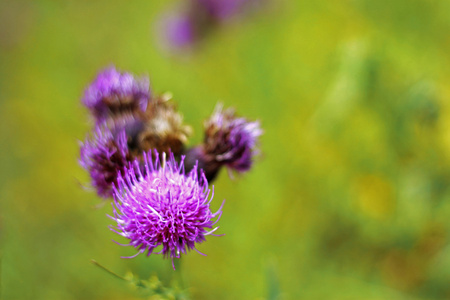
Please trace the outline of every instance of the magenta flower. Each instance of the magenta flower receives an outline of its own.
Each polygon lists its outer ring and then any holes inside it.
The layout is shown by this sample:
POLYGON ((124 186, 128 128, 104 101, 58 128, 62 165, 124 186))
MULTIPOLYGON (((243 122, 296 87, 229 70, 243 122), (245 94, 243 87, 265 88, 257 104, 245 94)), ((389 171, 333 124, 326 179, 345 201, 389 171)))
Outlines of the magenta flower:
POLYGON ((86 89, 82 101, 85 106, 90 109, 96 119, 97 123, 101 123, 111 115, 119 114, 125 111, 134 111, 136 110, 145 111, 149 100, 150 100, 149 80, 145 77, 137 79, 129 73, 119 73, 114 67, 110 67, 99 74, 90 86, 86 89))
POLYGON ((186 254, 188 250, 194 249, 201 254, 195 247, 196 243, 205 242, 205 236, 210 235, 220 227, 213 227, 221 217, 223 203, 217 212, 211 213, 210 206, 213 195, 208 186, 208 182, 202 173, 199 179, 196 167, 187 175, 184 171, 183 161, 177 163, 172 155, 166 163, 164 153, 162 163, 156 150, 152 156, 151 151, 144 155, 144 168, 142 173, 137 162, 125 171, 124 175, 118 177, 118 186, 114 188, 114 195, 115 203, 113 219, 117 222, 117 227, 110 230, 130 240, 128 246, 132 246, 138 249, 137 255, 146 252, 148 257, 159 246, 163 247, 157 254, 172 258, 180 258, 181 253, 186 254), (218 218, 213 222, 214 217, 218 218))
POLYGON ((121 131, 115 137, 112 133, 106 126, 98 125, 96 128, 92 137, 88 137, 85 142, 81 144, 80 151, 80 165, 89 172, 91 179, 91 183, 100 197, 107 198, 112 196, 113 186, 117 181, 117 176, 124 172, 124 168, 128 165, 131 158, 127 145, 127 139, 125 131, 121 131))

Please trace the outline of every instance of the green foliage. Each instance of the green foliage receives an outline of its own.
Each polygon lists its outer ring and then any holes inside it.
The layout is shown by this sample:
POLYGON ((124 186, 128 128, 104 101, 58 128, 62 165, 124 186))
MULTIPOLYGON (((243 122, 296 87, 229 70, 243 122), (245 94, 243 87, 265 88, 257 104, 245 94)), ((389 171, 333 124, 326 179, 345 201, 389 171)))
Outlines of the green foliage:
POLYGON ((261 144, 262 155, 251 172, 232 181, 223 171, 215 183, 213 211, 226 199, 218 233, 226 233, 223 237, 209 237, 199 248, 207 257, 192 253, 183 257, 183 282, 192 299, 445 299, 450 297, 450 87, 449 1, 414 0, 410 1, 277 1, 268 9, 239 22, 222 27, 191 53, 174 57, 161 51, 156 41, 155 25, 160 14, 171 5, 162 1, 27 1, 5 0, 0 3, 0 177, 1 299, 135 299, 145 297, 177 299, 178 293, 187 291, 173 285, 174 272, 170 261, 156 255, 125 260, 119 257, 134 255, 134 248, 121 247, 112 242, 117 237, 109 230, 111 205, 85 189, 89 176, 78 166, 79 144, 90 127, 87 112, 79 102, 83 91, 99 70, 111 64, 137 74, 149 74, 154 93, 171 92, 186 120, 195 130, 191 144, 202 140, 202 123, 219 101, 236 108, 238 113, 252 119, 260 119, 265 132, 261 144), (94 257, 120 274, 132 271, 134 277, 124 277, 135 289, 97 270, 90 262, 94 257))
POLYGON ((153 275, 147 280, 142 280, 137 276, 131 272, 127 272, 125 276, 121 276, 108 269, 100 264, 96 260, 91 260, 93 264, 117 278, 121 280, 126 282, 132 289, 138 291, 140 295, 150 299, 157 300, 188 300, 187 291, 181 290, 179 286, 179 282, 173 280, 170 287, 165 287, 161 281, 159 280, 157 275, 153 275))

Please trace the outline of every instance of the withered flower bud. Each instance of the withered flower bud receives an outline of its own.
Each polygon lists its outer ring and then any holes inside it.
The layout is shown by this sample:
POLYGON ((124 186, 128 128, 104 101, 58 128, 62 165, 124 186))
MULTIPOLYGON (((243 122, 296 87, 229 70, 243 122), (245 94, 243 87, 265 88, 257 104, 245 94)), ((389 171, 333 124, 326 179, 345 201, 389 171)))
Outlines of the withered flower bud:
POLYGON ((178 112, 177 112, 175 104, 171 101, 171 94, 164 94, 154 99, 152 99, 144 115, 144 126, 142 130, 138 135, 137 142, 138 148, 142 151, 147 151, 151 149, 156 149, 160 152, 172 153, 177 157, 184 151, 184 145, 187 141, 192 130, 190 126, 184 125, 182 115, 178 112))

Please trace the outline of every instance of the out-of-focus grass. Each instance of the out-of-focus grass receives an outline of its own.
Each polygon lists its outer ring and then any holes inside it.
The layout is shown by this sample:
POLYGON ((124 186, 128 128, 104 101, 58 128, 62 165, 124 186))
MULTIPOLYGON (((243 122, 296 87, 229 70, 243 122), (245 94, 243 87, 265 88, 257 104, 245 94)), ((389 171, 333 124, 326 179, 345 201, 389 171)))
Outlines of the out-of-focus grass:
POLYGON ((252 172, 232 182, 223 171, 215 184, 214 210, 226 199, 220 230, 224 237, 211 237, 198 248, 209 257, 191 253, 183 258, 183 272, 195 299, 444 299, 450 297, 450 189, 450 119, 449 58, 450 6, 448 1, 289 1, 279 2, 270 10, 219 30, 208 38, 195 52, 183 57, 173 57, 158 51, 152 26, 167 4, 148 1, 119 2, 103 1, 7 1, 0 2, 0 72, 1 216, 0 223, 2 297, 6 299, 136 299, 140 294, 90 264, 92 258, 121 274, 131 270, 145 279, 156 273, 167 284, 172 276, 171 262, 155 256, 123 260, 118 257, 134 254, 133 249, 118 246, 110 241, 116 236, 108 230, 110 203, 96 210, 100 199, 80 187, 88 182, 87 174, 77 165, 78 145, 90 128, 87 115, 79 101, 84 88, 100 69, 111 64, 138 74, 149 73, 154 92, 171 91, 186 119, 195 129, 192 144, 201 140, 202 120, 210 114, 217 101, 236 107, 242 115, 261 120, 265 131, 262 141, 262 155, 252 172))

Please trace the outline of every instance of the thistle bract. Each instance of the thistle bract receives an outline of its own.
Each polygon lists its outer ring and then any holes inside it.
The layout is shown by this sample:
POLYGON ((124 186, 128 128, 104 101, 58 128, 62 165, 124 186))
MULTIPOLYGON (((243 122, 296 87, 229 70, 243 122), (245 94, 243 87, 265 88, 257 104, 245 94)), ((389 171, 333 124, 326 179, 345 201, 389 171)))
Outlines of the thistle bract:
POLYGON ((198 177, 196 167, 187 175, 184 171, 183 161, 177 163, 173 156, 166 162, 164 153, 162 163, 157 152, 148 152, 144 157, 144 167, 140 168, 137 163, 127 169, 123 176, 118 177, 118 186, 114 190, 115 205, 113 218, 117 223, 117 227, 110 229, 129 240, 129 245, 139 249, 136 255, 146 252, 148 257, 159 245, 163 248, 156 254, 162 254, 166 257, 175 258, 179 258, 182 253, 186 254, 188 250, 195 249, 196 244, 204 241, 206 235, 211 234, 219 228, 213 227, 220 218, 222 206, 217 212, 211 213, 210 204, 214 193, 209 189, 207 180, 204 176, 198 177), (214 217, 218 218, 213 222, 214 217))

